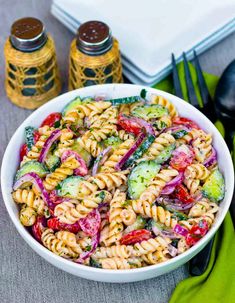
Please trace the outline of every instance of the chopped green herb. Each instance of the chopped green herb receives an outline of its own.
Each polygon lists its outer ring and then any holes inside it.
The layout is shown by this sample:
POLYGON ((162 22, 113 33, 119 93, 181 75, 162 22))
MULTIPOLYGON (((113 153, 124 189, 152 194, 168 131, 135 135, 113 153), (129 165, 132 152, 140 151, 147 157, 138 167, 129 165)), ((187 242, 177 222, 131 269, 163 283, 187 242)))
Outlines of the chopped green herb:
POLYGON ((62 188, 60 184, 58 184, 55 188, 56 190, 60 190, 62 188))
POLYGON ((56 121, 54 124, 55 129, 56 128, 59 128, 60 126, 60 121, 56 121))
POLYGON ((90 251, 92 247, 90 246, 92 245, 88 245, 85 247, 85 251, 90 251))

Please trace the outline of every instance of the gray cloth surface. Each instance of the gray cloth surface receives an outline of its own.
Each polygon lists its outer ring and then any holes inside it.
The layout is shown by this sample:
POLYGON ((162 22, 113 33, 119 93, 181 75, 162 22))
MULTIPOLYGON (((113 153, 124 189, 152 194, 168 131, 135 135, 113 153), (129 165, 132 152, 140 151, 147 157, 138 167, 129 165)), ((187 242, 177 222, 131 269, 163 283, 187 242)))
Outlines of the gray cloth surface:
MULTIPOLYGON (((0 199, 0 303, 29 303, 33 302, 46 303, 105 302, 117 303, 121 302, 130 303, 149 302, 163 303, 168 302, 172 292, 177 284, 188 275, 186 265, 166 275, 146 281, 126 284, 106 284, 85 280, 66 273, 52 266, 34 252, 19 235, 9 217, 1 196, 0 199)), ((4 89, 4 68, 3 48, 4 42, 9 33, 10 25, 14 20, 24 16, 34 16, 42 19, 49 31, 55 39, 60 69, 64 83, 64 92, 67 85, 68 54, 70 45, 73 35, 62 25, 50 15, 50 9, 51 1, 47 0, 0 0, 0 26, 1 30, 0 45, 0 106, 0 125, 1 129, 0 146, 0 158, 1 160, 8 142, 16 129, 30 113, 30 111, 18 108, 7 100, 4 89)), ((219 75, 226 66, 235 57, 235 33, 199 57, 204 70, 219 75)))

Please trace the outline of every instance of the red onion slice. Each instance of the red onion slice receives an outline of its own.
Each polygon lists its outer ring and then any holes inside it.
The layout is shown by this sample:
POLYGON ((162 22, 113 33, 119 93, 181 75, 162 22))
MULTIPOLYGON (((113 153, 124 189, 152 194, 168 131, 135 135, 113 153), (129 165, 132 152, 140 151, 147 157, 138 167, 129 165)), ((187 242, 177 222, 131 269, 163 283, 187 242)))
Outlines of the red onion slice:
POLYGON ((174 232, 183 236, 186 237, 188 233, 189 233, 187 229, 178 224, 176 224, 174 228, 174 232))
POLYGON ((145 128, 145 129, 148 134, 155 135, 155 132, 153 126, 149 123, 142 119, 137 117, 131 117, 131 120, 135 121, 137 123, 141 126, 145 128))
POLYGON ((44 162, 49 151, 52 145, 61 135, 61 130, 57 129, 58 130, 53 131, 51 134, 47 139, 44 144, 40 153, 38 161, 40 162, 44 162))
POLYGON ((216 164, 217 159, 217 155, 216 151, 212 146, 212 150, 210 155, 205 161, 203 164, 204 164, 204 166, 208 167, 214 164, 215 162, 216 164))
POLYGON ((181 125, 178 125, 176 126, 172 126, 165 129, 165 132, 169 132, 169 131, 173 133, 176 132, 183 130, 187 131, 187 132, 192 128, 181 125))
POLYGON ((173 246, 174 245, 168 244, 168 253, 173 257, 175 257, 178 253, 178 249, 173 246))
POLYGON ((87 235, 92 236, 96 235, 98 232, 100 227, 101 221, 101 219, 99 211, 96 209, 93 210, 93 211, 89 213, 86 217, 79 220, 79 223, 81 228, 87 235))
POLYGON ((68 157, 72 156, 79 162, 80 166, 74 170, 74 173, 75 175, 84 176, 88 174, 88 169, 85 162, 81 156, 76 152, 72 150, 68 150, 64 151, 61 157, 61 161, 64 162, 65 162, 68 157))
POLYGON ((98 233, 92 237, 91 242, 91 250, 86 252, 82 252, 80 256, 77 260, 75 260, 76 263, 83 264, 86 259, 90 257, 97 247, 99 243, 100 235, 100 233, 98 233))
POLYGON ((162 205, 167 206, 173 210, 178 211, 185 211, 191 208, 196 202, 196 201, 191 202, 193 203, 183 203, 176 199, 172 199, 165 197, 158 197, 156 201, 159 205, 162 205))
POLYGON ((24 175, 16 181, 14 185, 13 186, 13 190, 16 190, 21 187, 26 183, 32 183, 35 187, 41 194, 42 198, 49 208, 54 207, 54 205, 50 200, 49 195, 45 188, 44 187, 43 182, 39 176, 35 173, 31 172, 24 175))
POLYGON ((112 148, 113 147, 109 146, 101 152, 97 157, 94 163, 92 170, 92 176, 96 175, 98 170, 99 166, 103 164, 107 158, 107 156, 111 150, 112 148))
POLYGON ((39 242, 41 242, 41 237, 43 230, 47 225, 47 221, 46 221, 45 217, 40 217, 38 216, 35 223, 33 224, 32 229, 32 233, 35 239, 39 242))
POLYGON ((127 152, 120 160, 116 165, 115 168, 117 170, 121 170, 125 163, 136 150, 144 140, 146 136, 146 134, 144 133, 140 133, 139 136, 138 136, 136 141, 133 145, 127 152))
POLYGON ((168 195, 174 192, 176 186, 180 185, 182 183, 184 174, 182 173, 184 172, 179 172, 179 174, 169 182, 166 185, 161 192, 161 194, 166 195, 168 195))

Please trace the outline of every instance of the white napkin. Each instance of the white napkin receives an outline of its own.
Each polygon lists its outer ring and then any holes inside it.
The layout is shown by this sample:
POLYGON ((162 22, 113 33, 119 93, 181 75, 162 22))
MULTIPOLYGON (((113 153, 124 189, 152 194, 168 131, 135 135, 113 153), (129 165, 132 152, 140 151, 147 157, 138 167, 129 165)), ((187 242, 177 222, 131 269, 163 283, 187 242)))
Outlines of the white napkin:
POLYGON ((123 57, 124 73, 136 83, 141 83, 150 84, 162 78, 170 71, 171 53, 173 52, 177 57, 181 56, 183 51, 188 52, 194 48, 200 53, 230 33, 235 30, 235 0, 168 0, 148 0, 144 1, 140 0, 53 0, 52 13, 67 26, 75 32, 79 23, 94 19, 104 21, 111 27, 113 34, 119 41, 123 57))

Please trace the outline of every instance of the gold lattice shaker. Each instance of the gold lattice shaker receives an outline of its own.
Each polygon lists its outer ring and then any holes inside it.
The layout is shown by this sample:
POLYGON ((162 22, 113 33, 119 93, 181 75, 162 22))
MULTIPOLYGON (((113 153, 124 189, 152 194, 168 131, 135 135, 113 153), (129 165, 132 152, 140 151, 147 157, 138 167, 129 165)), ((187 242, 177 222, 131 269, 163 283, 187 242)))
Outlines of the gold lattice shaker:
POLYGON ((80 87, 108 83, 119 83, 123 81, 122 76, 122 69, 121 60, 118 41, 112 36, 110 28, 105 23, 98 21, 90 21, 82 24, 78 29, 77 37, 71 42, 69 69, 69 91, 80 87))
POLYGON ((35 109, 59 94, 61 89, 61 85, 59 75, 55 50, 54 42, 51 36, 46 33, 43 23, 39 20, 35 18, 28 17, 20 19, 13 23, 10 36, 6 41, 4 49, 6 66, 5 85, 7 95, 12 102, 17 105, 29 109, 35 109))

